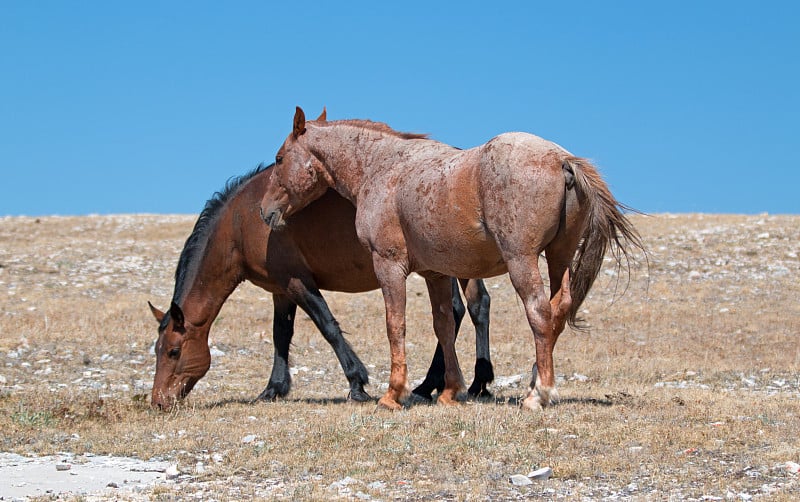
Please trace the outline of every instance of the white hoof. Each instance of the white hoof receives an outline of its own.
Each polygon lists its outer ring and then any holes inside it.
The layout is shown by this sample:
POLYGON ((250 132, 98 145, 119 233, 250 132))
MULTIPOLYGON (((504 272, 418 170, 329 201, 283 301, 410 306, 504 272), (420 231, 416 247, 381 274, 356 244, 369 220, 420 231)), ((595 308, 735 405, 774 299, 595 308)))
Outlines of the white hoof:
POLYGON ((530 389, 528 394, 522 402, 522 407, 535 411, 541 410, 558 400, 558 395, 557 390, 553 387, 548 387, 538 386, 533 389, 530 389))

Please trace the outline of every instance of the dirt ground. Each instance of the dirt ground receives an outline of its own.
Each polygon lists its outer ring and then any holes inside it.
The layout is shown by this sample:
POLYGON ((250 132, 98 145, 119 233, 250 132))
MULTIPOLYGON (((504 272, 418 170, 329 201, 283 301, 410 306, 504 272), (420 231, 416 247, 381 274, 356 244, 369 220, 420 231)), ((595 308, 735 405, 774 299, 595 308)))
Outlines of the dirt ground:
MULTIPOLYGON (((490 388, 495 397, 451 407, 415 405, 394 413, 346 401, 348 385, 329 346, 305 315, 299 315, 292 350, 293 388, 288 397, 273 403, 250 403, 267 383, 272 359, 270 294, 244 283, 225 304, 211 332, 212 367, 178 410, 164 414, 148 408, 155 362, 152 350, 157 326, 146 305, 169 306, 178 256, 196 216, 144 215, 0 218, 0 411, 0 500, 22 498, 102 500, 358 499, 363 500, 513 500, 534 497, 574 500, 795 500, 800 498, 800 439, 800 216, 662 215, 632 217, 651 254, 632 267, 630 280, 610 266, 603 270, 581 312, 593 328, 587 333, 566 330, 555 349, 560 403, 537 414, 520 409, 516 401, 525 394, 533 358, 532 338, 520 303, 505 276, 486 280, 491 296, 491 352, 497 378, 490 388), (90 483, 86 463, 124 465, 124 459, 137 461, 158 475, 138 483, 135 473, 100 488, 90 483), (67 475, 88 481, 46 488, 10 475, 27 462, 43 466, 34 477, 67 475), (549 480, 531 480, 525 475, 543 466, 553 469, 549 480), (74 465, 68 470, 57 471, 58 463, 74 465)), ((369 393, 376 398, 387 388, 389 361, 380 292, 358 294, 324 293, 352 345, 370 370, 369 393)), ((408 356, 411 384, 423 377, 435 345, 424 281, 413 275, 408 282, 408 356)), ((474 335, 467 321, 458 340, 459 357, 469 385, 475 356, 474 335)))

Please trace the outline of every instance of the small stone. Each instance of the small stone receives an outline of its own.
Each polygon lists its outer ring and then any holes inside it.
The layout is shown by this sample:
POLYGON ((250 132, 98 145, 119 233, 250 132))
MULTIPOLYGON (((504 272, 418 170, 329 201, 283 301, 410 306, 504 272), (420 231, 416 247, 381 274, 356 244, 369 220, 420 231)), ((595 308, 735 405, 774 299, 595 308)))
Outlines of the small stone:
POLYGON ((516 475, 511 475, 509 479, 510 483, 516 486, 526 486, 534 483, 526 476, 519 474, 514 474, 516 475))
POLYGON ((792 474, 796 474, 800 473, 800 464, 796 463, 792 461, 787 461, 785 465, 786 468, 788 472, 792 474))
POLYGON ((348 476, 343 479, 332 483, 329 487, 333 489, 343 490, 347 489, 348 486, 357 482, 354 478, 348 476))
POLYGON ((552 477, 553 472, 551 467, 543 467, 530 472, 527 477, 534 480, 546 480, 552 477))
POLYGON ((65 463, 58 463, 60 464, 56 464, 56 470, 59 471, 67 471, 71 469, 71 464, 65 463))
POLYGON ((106 486, 109 488, 119 488, 119 485, 117 483, 113 482, 109 482, 106 486))
POLYGON ((169 480, 177 478, 181 473, 179 471, 177 463, 176 464, 172 464, 168 466, 165 472, 166 479, 169 480))
POLYGON ((254 442, 257 436, 253 434, 251 434, 242 438, 241 442, 244 444, 249 444, 254 442))

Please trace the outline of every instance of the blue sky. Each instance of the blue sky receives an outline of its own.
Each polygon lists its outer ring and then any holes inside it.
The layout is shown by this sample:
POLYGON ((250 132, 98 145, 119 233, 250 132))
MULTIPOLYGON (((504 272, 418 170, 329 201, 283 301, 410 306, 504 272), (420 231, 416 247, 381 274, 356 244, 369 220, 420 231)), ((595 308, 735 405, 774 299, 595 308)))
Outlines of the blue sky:
POLYGON ((800 166, 795 157, 800 135, 800 3, 788 1, 438 2, 175 2, 5 1, 0 4, 0 215, 77 215, 95 213, 198 213, 206 200, 228 180, 270 160, 290 130, 295 105, 315 117, 326 105, 329 118, 366 118, 383 121, 400 130, 428 133, 435 139, 468 149, 504 131, 532 131, 596 162, 621 202, 647 212, 800 213, 800 166))

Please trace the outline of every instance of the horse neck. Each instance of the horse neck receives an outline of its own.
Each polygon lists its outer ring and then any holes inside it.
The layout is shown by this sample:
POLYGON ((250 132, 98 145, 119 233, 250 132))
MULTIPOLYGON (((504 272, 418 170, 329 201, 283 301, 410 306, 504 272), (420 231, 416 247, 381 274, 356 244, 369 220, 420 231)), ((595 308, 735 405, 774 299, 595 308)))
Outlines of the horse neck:
POLYGON ((385 162, 385 158, 392 156, 400 147, 401 139, 376 131, 347 124, 331 124, 313 128, 314 140, 311 150, 318 158, 322 159, 328 173, 331 177, 335 188, 340 194, 355 204, 363 182, 369 179, 385 162))
POLYGON ((234 237, 237 233, 233 229, 228 210, 216 217, 213 227, 208 230, 204 243, 200 243, 184 277, 184 283, 180 289, 176 283, 176 293, 181 290, 180 299, 175 300, 183 310, 186 321, 195 326, 204 329, 206 333, 226 300, 243 279, 241 261, 237 259, 239 246, 234 237))

